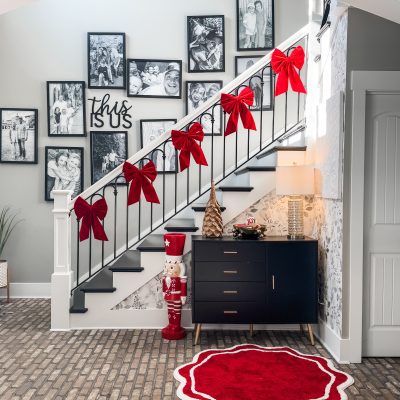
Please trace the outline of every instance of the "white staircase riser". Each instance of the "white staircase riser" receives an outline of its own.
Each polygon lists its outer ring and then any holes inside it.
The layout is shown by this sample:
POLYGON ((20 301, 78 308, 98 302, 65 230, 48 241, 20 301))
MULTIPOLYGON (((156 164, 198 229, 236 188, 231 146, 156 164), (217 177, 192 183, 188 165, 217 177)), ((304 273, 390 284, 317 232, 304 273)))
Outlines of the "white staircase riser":
POLYGON ((229 222, 250 206, 256 202, 265 195, 275 188, 275 173, 271 172, 250 172, 250 185, 255 188, 250 192, 223 192, 223 203, 226 209, 223 213, 223 218, 224 224, 229 222))
POLYGON ((305 163, 305 151, 278 151, 277 153, 276 166, 283 166, 304 165, 305 163))

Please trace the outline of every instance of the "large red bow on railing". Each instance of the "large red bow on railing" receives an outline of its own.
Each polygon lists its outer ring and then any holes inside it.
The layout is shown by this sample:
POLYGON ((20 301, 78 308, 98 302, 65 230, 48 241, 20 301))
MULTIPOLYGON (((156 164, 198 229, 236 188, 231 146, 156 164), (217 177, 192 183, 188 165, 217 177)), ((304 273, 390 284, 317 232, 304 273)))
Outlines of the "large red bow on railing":
POLYGON ((123 167, 123 171, 125 178, 128 183, 131 182, 128 198, 128 205, 134 204, 140 200, 142 190, 145 198, 148 202, 155 203, 160 203, 159 199, 155 190, 152 183, 157 177, 157 173, 155 165, 152 161, 148 161, 141 170, 128 162, 124 162, 123 167))
POLYGON ((180 171, 182 171, 189 167, 190 163, 190 155, 192 155, 196 163, 201 165, 208 166, 208 164, 203 152, 200 146, 196 141, 202 142, 204 138, 204 134, 202 126, 197 121, 189 128, 188 132, 184 132, 175 130, 172 130, 171 134, 172 142, 175 148, 180 151, 179 157, 180 165, 180 171))
POLYGON ((293 50, 289 56, 286 56, 283 52, 276 48, 272 54, 271 63, 272 68, 277 75, 278 73, 275 92, 275 96, 277 96, 288 91, 288 82, 289 80, 293 91, 301 93, 306 93, 306 90, 296 69, 296 68, 300 71, 304 64, 305 53, 302 47, 298 46, 293 50))
POLYGON ((238 125, 239 113, 241 118, 244 128, 252 130, 257 130, 253 116, 248 107, 254 104, 254 93, 249 87, 245 87, 239 94, 238 96, 222 93, 221 98, 221 104, 225 112, 231 115, 230 116, 226 128, 225 132, 225 136, 237 131, 238 125))
POLYGON ((107 203, 104 198, 101 198, 93 204, 89 204, 87 201, 78 196, 74 204, 74 210, 78 220, 82 220, 81 222, 80 235, 79 234, 80 241, 84 241, 89 237, 90 229, 93 229, 94 238, 98 240, 104 241, 108 241, 108 239, 103 226, 101 222, 107 214, 108 208, 107 203))

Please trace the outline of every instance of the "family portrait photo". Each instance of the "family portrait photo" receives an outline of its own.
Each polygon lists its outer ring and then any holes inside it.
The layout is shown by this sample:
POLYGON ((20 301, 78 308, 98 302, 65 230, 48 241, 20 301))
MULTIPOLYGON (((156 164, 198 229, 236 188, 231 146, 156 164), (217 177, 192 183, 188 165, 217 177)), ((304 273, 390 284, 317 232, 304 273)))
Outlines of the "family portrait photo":
POLYGON ((73 199, 83 191, 83 147, 51 147, 49 146, 45 148, 45 201, 52 201, 54 198, 52 192, 54 190, 71 190, 73 199))
POLYGON ((128 59, 128 83, 127 96, 132 97, 181 98, 182 74, 182 64, 181 60, 160 60, 128 59))
POLYGON ((52 82, 48 81, 47 86, 48 127, 48 136, 86 136, 85 111, 85 82, 81 81, 66 81, 52 82))
MULTIPOLYGON (((263 70, 263 78, 264 86, 261 85, 261 72, 254 77, 250 80, 245 83, 245 85, 249 86, 252 90, 254 94, 254 105, 249 108, 253 111, 261 111, 259 110, 267 111, 272 109, 272 73, 271 68, 268 67, 263 70), (262 101, 262 107, 260 106, 262 101)), ((263 56, 235 56, 235 76, 239 75, 252 66, 263 56)))
POLYGON ((38 161, 37 155, 38 151, 38 145, 37 141, 38 135, 38 109, 18 109, 4 108, 0 110, 1 129, 0 134, 0 162, 7 163, 19 163, 36 164, 38 161))
POLYGON ((237 50, 241 51, 245 51, 249 49, 258 50, 272 49, 274 46, 274 0, 237 0, 237 50))
MULTIPOLYGON (((188 114, 195 110, 219 91, 222 87, 222 81, 186 81, 186 112, 188 114)), ((221 133, 222 115, 221 106, 217 106, 212 109, 208 110, 208 112, 202 115, 201 120, 196 120, 202 125, 204 133, 207 135, 213 134, 220 135, 221 133), (212 121, 212 113, 214 109, 214 125, 212 121)))
MULTIPOLYGON (((141 140, 142 148, 146 146, 163 134, 174 125, 178 121, 175 119, 155 119, 151 120, 141 120, 140 122, 141 140)), ((165 145, 165 169, 163 162, 163 156, 161 151, 152 152, 154 153, 149 156, 156 166, 157 172, 161 173, 163 172, 168 173, 177 172, 177 166, 176 151, 171 141, 165 145)), ((163 151, 163 148, 158 147, 163 151)))
POLYGON ((220 15, 218 16, 191 16, 187 17, 188 52, 188 72, 221 72, 225 71, 225 49, 224 16, 220 15))
MULTIPOLYGON (((91 176, 92 184, 96 182, 125 161, 128 157, 127 131, 116 132, 96 131, 91 131, 91 176)), ((125 183, 124 178, 121 178, 121 183, 125 183)))
POLYGON ((94 89, 99 88, 118 89, 125 88, 125 33, 88 33, 88 87, 94 89))

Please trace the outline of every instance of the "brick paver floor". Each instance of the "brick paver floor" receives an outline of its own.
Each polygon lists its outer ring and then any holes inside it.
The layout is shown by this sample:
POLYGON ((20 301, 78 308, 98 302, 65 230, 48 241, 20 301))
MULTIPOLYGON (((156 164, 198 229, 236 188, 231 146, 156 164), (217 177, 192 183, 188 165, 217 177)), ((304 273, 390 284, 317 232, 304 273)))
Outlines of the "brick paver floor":
MULTIPOLYGON (((176 399, 175 392, 177 386, 172 374, 176 367, 191 360, 195 353, 208 348, 223 348, 242 343, 253 343, 265 346, 289 346, 304 353, 319 354, 325 357, 330 356, 319 343, 314 347, 309 344, 306 336, 294 331, 257 332, 252 338, 244 331, 206 331, 202 333, 201 344, 193 347, 192 331, 184 341, 170 342, 161 339, 160 332, 155 330, 90 330, 63 332, 50 332, 50 301, 42 299, 18 299, 7 305, 2 301, 0 308, 0 399, 36 399, 79 400, 138 399, 142 400, 157 399, 169 400, 176 399)), ((347 390, 350 399, 400 399, 400 359, 384 358, 372 358, 364 360, 362 364, 340 365, 340 369, 352 375, 356 383, 347 390)))

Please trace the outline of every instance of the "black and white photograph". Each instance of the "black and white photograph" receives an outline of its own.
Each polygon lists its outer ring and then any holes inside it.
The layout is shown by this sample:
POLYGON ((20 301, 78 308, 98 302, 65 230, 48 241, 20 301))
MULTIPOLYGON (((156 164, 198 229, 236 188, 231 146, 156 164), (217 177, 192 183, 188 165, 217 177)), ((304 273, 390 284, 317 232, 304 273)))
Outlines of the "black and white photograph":
POLYGON ((85 81, 48 81, 47 86, 48 127, 48 136, 86 136, 85 105, 85 81))
MULTIPOLYGON (((188 114, 200 107, 204 103, 219 91, 222 89, 222 81, 186 81, 186 112, 188 114)), ((205 113, 197 120, 202 126, 205 135, 221 135, 222 115, 221 106, 216 106, 205 113), (214 113, 214 125, 212 121, 212 113, 214 113)))
POLYGON ((274 0, 237 0, 237 51, 258 50, 274 49, 274 0))
MULTIPOLYGON (((127 132, 125 131, 116 132, 96 131, 92 131, 90 139, 91 151, 91 179, 93 184, 125 161, 128 157, 128 151, 127 132)), ((125 182, 122 177, 120 184, 125 182)))
POLYGON ((103 88, 112 89, 125 89, 125 61, 126 57, 125 52, 125 33, 88 33, 88 87, 94 89, 99 89, 103 88))
POLYGON ((224 21, 224 16, 219 15, 215 16, 187 16, 188 54, 188 72, 225 72, 225 44, 224 21))
POLYGON ((83 153, 84 149, 81 147, 45 147, 45 200, 50 201, 54 200, 52 192, 54 190, 70 190, 72 193, 72 198, 74 198, 80 194, 83 190, 83 172, 84 168, 83 159, 83 153))
POLYGON ((127 97, 134 97, 169 98, 181 98, 182 76, 182 60, 167 60, 133 59, 128 59, 128 82, 127 97))
POLYGON ((2 108, 0 111, 1 129, 0 134, 0 162, 5 163, 37 164, 38 158, 38 109, 26 109, 2 108))
MULTIPOLYGON (((249 80, 244 84, 251 88, 254 94, 254 105, 250 107, 250 110, 255 111, 261 111, 261 101, 262 103, 262 110, 267 111, 272 109, 272 72, 270 67, 266 67, 263 72, 263 78, 264 86, 261 85, 261 72, 249 80)), ((238 76, 246 70, 255 64, 263 56, 235 56, 235 75, 238 76)))
MULTIPOLYGON (((148 119, 146 120, 140 120, 141 142, 143 148, 162 135, 176 123, 177 119, 148 119)), ((161 151, 152 152, 151 158, 156 166, 157 172, 162 173, 172 173, 177 172, 177 166, 176 151, 171 141, 165 145, 165 169, 163 162, 163 156, 161 151)))

